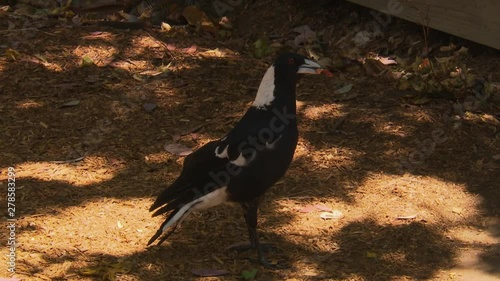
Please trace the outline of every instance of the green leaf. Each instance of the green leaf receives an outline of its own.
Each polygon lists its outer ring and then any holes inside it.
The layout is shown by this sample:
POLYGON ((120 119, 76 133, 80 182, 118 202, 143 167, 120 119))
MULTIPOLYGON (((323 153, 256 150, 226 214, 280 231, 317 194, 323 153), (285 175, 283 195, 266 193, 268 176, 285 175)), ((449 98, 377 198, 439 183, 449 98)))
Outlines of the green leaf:
POLYGON ((251 280, 255 278, 258 271, 257 269, 254 269, 250 270, 243 270, 241 275, 244 280, 251 280))
POLYGON ((94 64, 93 60, 89 57, 88 56, 84 56, 82 59, 82 66, 90 66, 94 65, 94 64))
POLYGON ((378 255, 374 252, 367 252, 367 258, 376 258, 377 256, 378 255))

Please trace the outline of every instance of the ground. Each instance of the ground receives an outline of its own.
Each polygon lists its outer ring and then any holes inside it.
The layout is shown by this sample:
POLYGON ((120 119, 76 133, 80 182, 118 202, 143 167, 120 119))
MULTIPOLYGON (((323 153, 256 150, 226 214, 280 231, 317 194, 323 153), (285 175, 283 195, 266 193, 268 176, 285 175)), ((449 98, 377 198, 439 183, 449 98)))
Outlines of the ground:
MULTIPOLYGON (((245 52, 237 33, 227 40, 200 35, 191 29, 171 35, 153 30, 124 30, 91 26, 74 27, 70 24, 56 21, 51 26, 1 33, 3 55, 0 59, 0 160, 2 189, 7 189, 8 167, 14 167, 16 183, 15 200, 16 278, 31 280, 241 280, 243 271, 257 270, 256 280, 500 280, 500 158, 498 104, 487 104, 484 109, 457 115, 453 108, 461 100, 435 99, 422 105, 415 105, 395 87, 395 82, 366 75, 361 71, 332 70, 334 77, 303 77, 298 86, 300 141, 291 168, 262 201, 258 226, 263 240, 273 242, 277 248, 267 253, 271 260, 290 267, 282 270, 268 270, 248 260, 256 255, 252 252, 235 253, 224 249, 231 244, 247 240, 246 230, 239 205, 224 205, 190 216, 170 239, 161 246, 145 247, 163 218, 151 218, 148 208, 158 193, 177 177, 184 159, 163 149, 165 144, 176 142, 193 149, 222 136, 233 126, 252 101, 262 75, 272 60, 272 54, 260 60, 245 52), (227 275, 218 277, 193 277, 192 269, 219 269, 228 271, 227 275), (342 99, 334 91, 349 83, 353 85, 350 98, 342 99), (324 211, 341 212, 341 218, 324 219, 319 216, 324 211), (95 64, 81 65, 85 55, 93 60, 95 64), (77 99, 78 105, 63 105, 77 99), (167 71, 154 72, 163 65, 167 71)), ((500 82, 500 56, 493 51, 473 57, 478 71, 500 82)), ((275 28, 296 14, 304 24, 310 10, 278 3, 271 7, 285 10, 282 18, 262 15, 262 20, 275 28)), ((1 230, 2 257, 7 254, 7 230, 1 230)), ((258 11, 246 6, 240 18, 258 11)), ((2 13, 0 22, 5 28, 11 19, 2 13)), ((0 276, 8 276, 6 263, 2 262, 0 276)), ((10 214, 3 212, 4 222, 10 214)))

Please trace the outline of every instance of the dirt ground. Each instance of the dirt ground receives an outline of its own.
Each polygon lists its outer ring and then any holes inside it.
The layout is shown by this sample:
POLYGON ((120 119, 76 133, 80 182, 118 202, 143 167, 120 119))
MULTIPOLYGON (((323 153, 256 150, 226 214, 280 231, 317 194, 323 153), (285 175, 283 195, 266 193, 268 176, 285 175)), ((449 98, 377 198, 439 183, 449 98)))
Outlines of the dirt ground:
MULTIPOLYGON (((240 206, 225 205, 191 215, 170 239, 160 247, 145 247, 163 218, 151 218, 148 209, 155 196, 178 175, 184 158, 165 152, 164 145, 175 140, 187 147, 195 148, 224 135, 252 102, 260 80, 274 55, 259 60, 244 51, 245 34, 234 33, 230 39, 217 39, 200 35, 191 29, 173 35, 155 30, 124 30, 91 26, 75 27, 55 20, 52 25, 24 31, 0 33, 0 100, 0 180, 3 190, 7 190, 7 169, 14 166, 16 175, 16 277, 25 280, 242 280, 242 271, 258 270, 255 280, 500 280, 500 128, 498 104, 488 103, 482 109, 459 116, 453 110, 457 101, 435 99, 423 105, 416 105, 394 87, 395 82, 365 75, 362 71, 332 70, 334 77, 304 77, 298 85, 298 99, 301 136, 294 161, 286 175, 268 194, 260 206, 259 228, 262 239, 274 243, 276 248, 268 253, 269 259, 291 267, 283 270, 268 270, 248 260, 256 255, 252 252, 237 253, 225 250, 228 245, 248 240, 240 206), (193 277, 192 269, 223 269, 229 274, 219 277, 193 277), (341 212, 341 219, 323 219, 312 206, 341 212), (339 99, 335 89, 352 82, 351 99, 339 99), (91 58, 96 64, 82 67, 83 56, 91 58), (14 47, 18 53, 13 61, 6 49, 14 47), (73 106, 62 106, 75 99, 80 103, 73 106), (156 104, 154 111, 143 106, 148 103, 156 104), (155 72, 162 64, 168 71, 155 72)), ((257 22, 261 32, 286 31, 288 18, 312 25, 326 21, 325 12, 277 1, 269 4, 279 15, 259 14, 263 7, 247 7, 235 21, 257 22)), ((473 69, 500 82, 500 57, 497 52, 477 47, 479 51, 471 57, 473 69)), ((7 254, 7 230, 0 231, 2 258, 7 254)), ((12 19, 3 14, 0 21, 2 31, 12 19)), ((0 276, 8 276, 6 262, 1 262, 0 276)), ((409 32, 419 28, 408 23, 409 32)), ((2 212, 3 220, 7 221, 7 212, 2 212)))

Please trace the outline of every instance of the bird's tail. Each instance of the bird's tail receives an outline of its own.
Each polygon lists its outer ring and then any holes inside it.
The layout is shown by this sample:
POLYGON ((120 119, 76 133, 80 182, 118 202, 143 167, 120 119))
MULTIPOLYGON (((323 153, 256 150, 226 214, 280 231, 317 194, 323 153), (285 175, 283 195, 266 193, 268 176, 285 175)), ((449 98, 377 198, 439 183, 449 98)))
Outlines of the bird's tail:
MULTIPOLYGON (((148 246, 151 244, 161 236, 164 236, 158 241, 157 245, 159 245, 165 241, 175 230, 182 221, 194 210, 193 207, 201 201, 199 200, 195 200, 189 203, 182 206, 175 208, 161 225, 157 232, 156 232, 148 242, 148 246)), ((165 212, 163 208, 158 209, 152 216, 158 215, 165 212)))

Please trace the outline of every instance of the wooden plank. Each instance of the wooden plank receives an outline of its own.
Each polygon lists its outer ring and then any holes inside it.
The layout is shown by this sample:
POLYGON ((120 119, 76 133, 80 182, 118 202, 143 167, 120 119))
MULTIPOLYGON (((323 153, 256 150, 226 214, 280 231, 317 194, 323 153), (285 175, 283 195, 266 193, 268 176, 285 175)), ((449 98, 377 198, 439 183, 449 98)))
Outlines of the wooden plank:
POLYGON ((496 49, 500 50, 500 1, 496 0, 441 0, 437 1, 429 0, 347 0, 349 1, 388 14, 402 18, 419 24, 423 24, 427 23, 429 27, 460 37, 492 47, 496 49))

